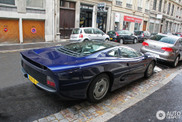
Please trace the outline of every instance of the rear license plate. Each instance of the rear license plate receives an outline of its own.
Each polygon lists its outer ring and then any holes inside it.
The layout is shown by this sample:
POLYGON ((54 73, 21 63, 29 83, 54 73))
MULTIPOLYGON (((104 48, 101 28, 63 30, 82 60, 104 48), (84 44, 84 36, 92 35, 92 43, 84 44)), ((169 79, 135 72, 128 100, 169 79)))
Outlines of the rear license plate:
POLYGON ((113 40, 113 38, 110 38, 110 40, 113 40))
POLYGON ((29 80, 36 85, 37 84, 39 83, 37 80, 32 77, 33 76, 28 75, 29 80))

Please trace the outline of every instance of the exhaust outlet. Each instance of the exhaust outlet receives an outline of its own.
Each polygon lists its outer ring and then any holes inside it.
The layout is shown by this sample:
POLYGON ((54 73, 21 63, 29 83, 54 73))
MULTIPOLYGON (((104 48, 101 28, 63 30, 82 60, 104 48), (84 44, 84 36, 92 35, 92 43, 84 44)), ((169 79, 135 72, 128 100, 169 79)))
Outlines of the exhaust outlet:
POLYGON ((25 76, 23 77, 28 78, 28 75, 26 74, 23 75, 25 76))

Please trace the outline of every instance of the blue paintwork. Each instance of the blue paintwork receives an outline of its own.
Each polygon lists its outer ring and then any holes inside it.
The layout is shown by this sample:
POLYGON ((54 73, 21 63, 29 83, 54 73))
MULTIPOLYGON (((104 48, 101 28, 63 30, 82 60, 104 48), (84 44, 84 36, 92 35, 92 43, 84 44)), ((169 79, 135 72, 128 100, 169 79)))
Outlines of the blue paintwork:
POLYGON ((110 48, 96 53, 85 57, 75 57, 69 56, 60 52, 55 48, 59 48, 57 47, 53 47, 47 48, 37 49, 21 52, 21 55, 26 57, 33 61, 46 67, 48 68, 45 70, 38 68, 29 62, 27 61, 22 57, 22 61, 31 67, 40 72, 46 75, 49 75, 55 81, 56 85, 56 91, 59 95, 70 98, 79 99, 83 99, 87 97, 87 90, 92 80, 98 75, 102 73, 107 73, 109 76, 111 80, 111 88, 110 90, 112 91, 125 85, 131 82, 144 76, 144 73, 149 63, 153 60, 154 60, 153 57, 143 55, 143 56, 137 58, 127 59, 122 58, 110 57, 107 56, 107 52, 115 48, 119 48, 119 46, 115 46, 117 47, 110 48))

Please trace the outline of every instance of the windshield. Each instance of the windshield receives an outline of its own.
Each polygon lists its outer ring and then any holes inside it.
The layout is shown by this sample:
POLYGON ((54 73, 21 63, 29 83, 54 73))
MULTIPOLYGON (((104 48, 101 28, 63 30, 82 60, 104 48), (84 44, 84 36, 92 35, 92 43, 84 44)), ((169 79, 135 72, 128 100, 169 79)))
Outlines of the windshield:
POLYGON ((154 40, 166 43, 170 44, 174 44, 175 43, 177 39, 173 37, 171 37, 160 35, 155 35, 153 36, 149 39, 154 40))
POLYGON ((72 43, 65 46, 63 46, 58 49, 59 51, 67 54, 70 55, 78 57, 86 56, 97 52, 108 48, 112 47, 114 46, 107 43, 96 41, 88 41, 86 42, 76 43, 72 43))
POLYGON ((166 37, 162 38, 158 41, 170 44, 174 44, 175 43, 177 39, 172 37, 166 37))

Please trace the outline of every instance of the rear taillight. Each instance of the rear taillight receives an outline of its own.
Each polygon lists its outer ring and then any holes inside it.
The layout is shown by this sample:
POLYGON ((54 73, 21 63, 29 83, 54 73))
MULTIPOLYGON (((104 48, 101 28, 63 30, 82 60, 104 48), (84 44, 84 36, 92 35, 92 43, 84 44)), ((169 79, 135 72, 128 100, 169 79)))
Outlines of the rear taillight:
POLYGON ((144 33, 143 32, 142 37, 144 37, 144 33))
POLYGON ((116 36, 118 36, 120 35, 116 32, 115 31, 116 36))
POLYGON ((145 46, 149 46, 149 44, 145 42, 143 42, 142 45, 145 46))
POLYGON ((83 38, 83 34, 81 34, 80 33, 79 38, 83 38))
POLYGON ((168 47, 162 47, 161 49, 168 52, 173 52, 173 49, 168 47))
POLYGON ((47 76, 47 85, 52 87, 55 88, 56 86, 54 81, 51 77, 47 76))

